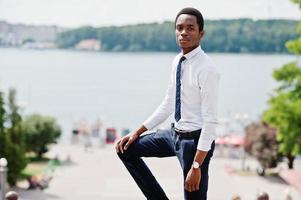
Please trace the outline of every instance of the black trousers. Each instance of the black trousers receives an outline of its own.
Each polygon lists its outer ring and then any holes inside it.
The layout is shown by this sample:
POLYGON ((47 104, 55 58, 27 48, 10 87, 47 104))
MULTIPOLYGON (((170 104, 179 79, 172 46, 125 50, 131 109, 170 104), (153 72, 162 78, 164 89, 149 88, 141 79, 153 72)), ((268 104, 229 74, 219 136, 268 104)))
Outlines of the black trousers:
MULTIPOLYGON (((177 156, 183 170, 183 179, 184 177, 183 186, 186 177, 192 165, 196 151, 199 137, 193 138, 184 138, 175 133, 174 129, 169 130, 160 130, 156 132, 139 137, 136 141, 132 143, 124 153, 118 153, 118 155, 133 178, 145 196, 149 200, 164 200, 168 199, 165 193, 141 157, 164 157, 177 156)), ((215 143, 213 142, 211 146, 211 149, 208 153, 201 167, 201 177, 200 190, 192 192, 189 192, 184 189, 185 200, 207 200, 208 179, 209 179, 208 173, 209 163, 214 151, 215 143)))

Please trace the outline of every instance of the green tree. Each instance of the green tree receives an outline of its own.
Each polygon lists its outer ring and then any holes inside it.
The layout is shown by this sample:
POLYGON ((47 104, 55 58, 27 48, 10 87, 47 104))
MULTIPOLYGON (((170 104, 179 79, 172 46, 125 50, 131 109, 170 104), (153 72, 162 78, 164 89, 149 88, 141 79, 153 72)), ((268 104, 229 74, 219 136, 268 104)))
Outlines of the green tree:
POLYGON ((10 136, 12 142, 23 148, 24 148, 24 134, 22 134, 22 125, 21 127, 22 118, 20 113, 20 109, 18 105, 16 103, 16 91, 15 89, 11 89, 9 90, 8 101, 8 110, 7 117, 9 125, 8 132, 10 136))
POLYGON ((7 158, 9 164, 8 181, 11 185, 15 185, 16 182, 18 178, 19 178, 22 171, 26 166, 27 162, 25 154, 26 154, 24 143, 24 136, 22 132, 22 126, 21 128, 22 118, 19 112, 19 108, 16 103, 16 90, 14 89, 10 89, 9 91, 8 98, 7 121, 7 125, 6 129, 7 137, 9 137, 7 144, 8 149, 6 158, 7 158))
MULTIPOLYGON (((202 42, 202 46, 206 51, 213 52, 273 52, 288 53, 284 46, 286 41, 297 36, 295 29, 297 21, 293 20, 264 20, 238 19, 232 20, 205 20, 205 36, 202 42)), ((174 22, 167 21, 162 23, 154 23, 130 25, 115 27, 117 26, 101 27, 97 28, 91 27, 81 27, 77 29, 73 29, 58 34, 56 42, 60 48, 72 48, 82 40, 87 39, 98 39, 101 43, 101 50, 106 51, 179 51, 178 47, 175 41, 174 26, 174 22)))
POLYGON ((35 153, 38 157, 38 158, 42 158, 43 154, 47 152, 48 150, 48 145, 56 142, 61 133, 61 129, 54 118, 47 116, 43 116, 38 114, 34 114, 25 118, 25 119, 22 126, 24 131, 27 150, 35 153))
MULTIPOLYGON (((3 94, 4 93, 0 91, 0 136, 3 135, 4 135, 4 131, 5 115, 5 107, 4 109, 5 104, 3 94)), ((0 141, 1 143, 1 139, 0 141)))
POLYGON ((12 89, 9 91, 8 106, 5 106, 4 95, 0 90, 0 157, 5 157, 8 161, 8 183, 13 186, 16 182, 26 165, 25 151, 24 146, 24 142, 22 139, 22 133, 20 127, 21 122, 22 118, 18 112, 18 107, 15 103, 15 99, 16 91, 12 89), (7 107, 7 109, 4 108, 7 107))
POLYGON ((0 90, 0 157, 5 157, 6 150, 7 138, 5 132, 4 123, 5 125, 5 114, 6 114, 5 110, 4 96, 2 92, 0 90))
MULTIPOLYGON (((286 44, 288 51, 297 55, 297 61, 286 64, 282 67, 274 71, 273 75, 274 79, 278 82, 280 86, 276 89, 274 95, 270 98, 269 103, 269 108, 264 112, 263 119, 265 121, 277 129, 277 139, 280 143, 280 152, 288 158, 288 164, 289 168, 293 168, 295 156, 301 154, 301 68, 298 59, 300 59, 301 49, 301 35, 299 38, 295 40, 288 41, 286 44)), ((298 30, 299 36, 301 32, 301 26, 299 23, 298 30)), ((293 1, 300 4, 300 0, 295 0, 293 1)))

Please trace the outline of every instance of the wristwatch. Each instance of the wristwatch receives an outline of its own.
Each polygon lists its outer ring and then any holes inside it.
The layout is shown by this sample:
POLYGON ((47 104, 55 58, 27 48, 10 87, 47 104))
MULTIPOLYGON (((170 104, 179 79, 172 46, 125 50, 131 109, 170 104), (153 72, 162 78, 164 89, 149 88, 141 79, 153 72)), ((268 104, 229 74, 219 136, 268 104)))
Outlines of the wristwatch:
POLYGON ((192 166, 194 169, 198 169, 200 166, 200 164, 196 161, 194 161, 192 165, 192 166))

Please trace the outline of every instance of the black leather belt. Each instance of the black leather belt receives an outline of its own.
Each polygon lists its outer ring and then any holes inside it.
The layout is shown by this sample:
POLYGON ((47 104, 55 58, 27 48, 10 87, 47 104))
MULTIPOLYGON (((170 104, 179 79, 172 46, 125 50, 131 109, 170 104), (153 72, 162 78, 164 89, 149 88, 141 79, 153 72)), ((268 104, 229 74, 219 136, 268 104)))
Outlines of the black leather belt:
POLYGON ((198 138, 200 136, 201 130, 201 129, 193 131, 184 131, 175 129, 175 133, 181 138, 185 138, 190 139, 198 138))

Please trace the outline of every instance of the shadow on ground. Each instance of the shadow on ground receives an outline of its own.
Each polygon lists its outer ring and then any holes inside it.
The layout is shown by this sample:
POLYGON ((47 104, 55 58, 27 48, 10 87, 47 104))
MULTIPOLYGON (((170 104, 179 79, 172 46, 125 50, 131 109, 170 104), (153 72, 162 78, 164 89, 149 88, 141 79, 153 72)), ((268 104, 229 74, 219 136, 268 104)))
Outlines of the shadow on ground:
POLYGON ((288 185, 279 175, 275 174, 276 175, 270 175, 262 176, 261 178, 268 181, 268 182, 281 184, 284 185, 288 185))
POLYGON ((19 189, 15 189, 15 191, 22 194, 21 199, 43 200, 52 200, 59 199, 61 198, 57 195, 55 195, 47 193, 47 190, 41 191, 43 190, 31 190, 19 189))

